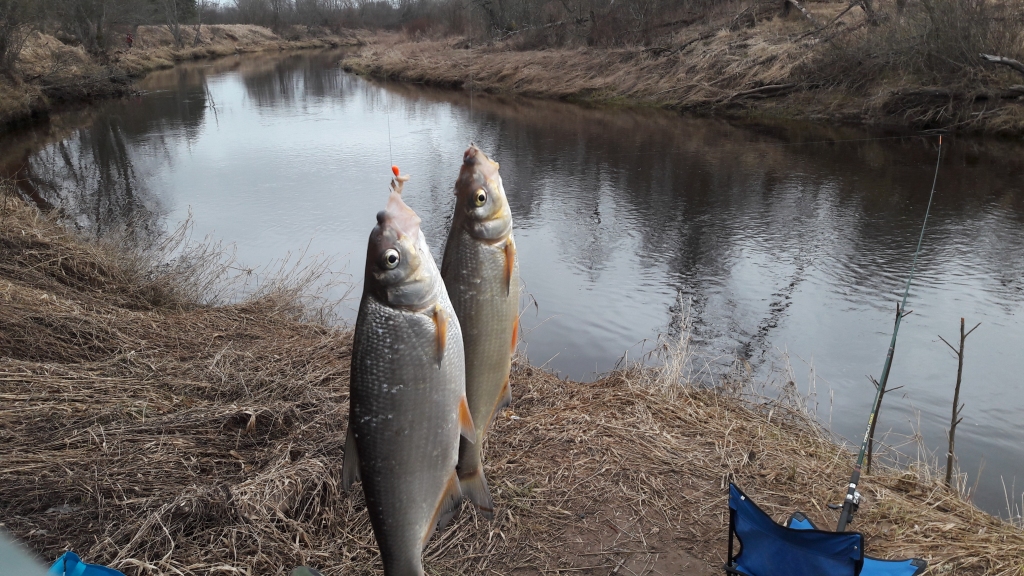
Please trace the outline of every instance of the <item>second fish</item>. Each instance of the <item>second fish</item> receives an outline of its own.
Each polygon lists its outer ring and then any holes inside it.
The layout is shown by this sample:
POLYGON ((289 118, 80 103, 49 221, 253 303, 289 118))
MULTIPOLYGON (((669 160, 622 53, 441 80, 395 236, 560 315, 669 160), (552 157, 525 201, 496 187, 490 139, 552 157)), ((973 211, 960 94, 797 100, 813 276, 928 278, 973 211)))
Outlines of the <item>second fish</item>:
POLYGON ((518 328, 519 270, 513 234, 512 217, 499 173, 499 164, 491 160, 474 144, 465 151, 460 173, 455 185, 456 205, 442 263, 441 274, 462 329, 465 348, 467 397, 476 432, 476 442, 470 442, 463 438, 460 445, 457 471, 462 491, 486 518, 493 517, 493 504, 484 474, 482 448, 487 429, 497 412, 512 401, 509 383, 512 354, 517 344, 518 328))

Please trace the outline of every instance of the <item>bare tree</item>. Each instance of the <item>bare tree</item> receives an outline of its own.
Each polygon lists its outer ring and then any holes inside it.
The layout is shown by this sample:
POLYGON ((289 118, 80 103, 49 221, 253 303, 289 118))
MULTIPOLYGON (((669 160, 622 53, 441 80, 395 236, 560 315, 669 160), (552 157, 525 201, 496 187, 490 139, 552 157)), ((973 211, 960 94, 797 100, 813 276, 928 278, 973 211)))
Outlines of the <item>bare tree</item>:
POLYGON ((166 27, 174 39, 175 46, 179 48, 184 47, 183 32, 183 26, 197 11, 197 0, 153 0, 159 16, 164 22, 166 27))
POLYGON ((948 431, 948 442, 947 461, 945 477, 946 486, 951 486, 952 475, 954 463, 955 435, 956 427, 962 420, 960 414, 964 406, 959 400, 962 379, 964 355, 964 348, 966 339, 981 323, 976 324, 973 328, 965 332, 965 320, 961 317, 960 324, 960 336, 959 349, 953 346, 940 335, 939 337, 956 355, 958 359, 958 366, 950 427, 948 431))
MULTIPOLYGON (((137 0, 49 0, 42 4, 47 19, 56 24, 60 31, 76 40, 91 54, 103 54, 114 39, 114 29, 118 26, 129 26, 137 24, 148 18, 148 3, 137 0)), ((27 0, 31 3, 36 0, 27 0)))
POLYGON ((20 54, 28 38, 33 31, 34 16, 30 0, 0 0, 0 72, 13 80, 20 54))
POLYGON ((193 47, 197 46, 201 39, 201 30, 204 13, 214 10, 216 6, 212 0, 196 0, 195 7, 196 19, 196 23, 194 27, 195 34, 192 43, 193 47))

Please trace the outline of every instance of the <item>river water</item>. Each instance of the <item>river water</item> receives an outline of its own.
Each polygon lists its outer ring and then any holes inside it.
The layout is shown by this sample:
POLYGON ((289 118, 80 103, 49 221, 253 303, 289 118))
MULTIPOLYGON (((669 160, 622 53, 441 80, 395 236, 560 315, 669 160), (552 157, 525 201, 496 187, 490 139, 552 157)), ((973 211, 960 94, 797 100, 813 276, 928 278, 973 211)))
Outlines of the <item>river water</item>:
MULTIPOLYGON (((368 81, 341 71, 338 52, 236 58, 188 65, 151 75, 138 85, 144 95, 55 116, 50 123, 6 138, 0 148, 0 169, 20 179, 22 192, 42 207, 59 207, 92 235, 124 230, 150 238, 174 228, 191 215, 194 235, 234 244, 240 265, 257 268, 300 253, 332 256, 334 269, 349 274, 355 295, 341 308, 346 320, 354 319, 367 235, 385 201, 392 162, 411 175, 405 200, 420 214, 428 241, 438 257, 454 199, 451 192, 464 148, 473 140, 498 160, 514 216, 522 276, 531 299, 523 318, 523 346, 531 361, 576 379, 592 379, 622 358, 639 359, 654 348, 660 334, 678 334, 680 309, 688 312, 703 379, 718 379, 739 365, 763 382, 795 381, 801 393, 813 392, 818 415, 835 433, 859 442, 874 392, 867 375, 879 376, 926 206, 936 158, 936 140, 848 129, 807 126, 749 129, 713 119, 689 119, 658 111, 607 110, 368 81)), ((967 341, 957 453, 979 506, 1007 516, 1003 482, 1020 507, 1024 473, 1024 146, 989 141, 952 139, 944 148, 935 199, 890 378, 891 393, 884 404, 878 433, 912 457, 943 458, 957 362, 938 334, 955 343, 961 317, 980 326, 967 341)))

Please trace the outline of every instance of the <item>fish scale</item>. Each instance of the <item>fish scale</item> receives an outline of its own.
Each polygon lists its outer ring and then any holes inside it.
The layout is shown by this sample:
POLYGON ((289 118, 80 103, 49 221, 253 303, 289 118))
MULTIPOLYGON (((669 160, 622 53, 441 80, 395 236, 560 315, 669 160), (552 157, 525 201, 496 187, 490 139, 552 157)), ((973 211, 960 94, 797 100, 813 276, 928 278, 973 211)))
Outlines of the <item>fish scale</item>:
MULTIPOLYGON (((463 391, 447 383, 457 380, 464 371, 464 359, 460 352, 461 338, 457 324, 449 329, 448 339, 440 370, 434 360, 434 324, 426 314, 393 310, 370 297, 364 300, 360 308, 361 323, 354 339, 361 344, 353 350, 353 384, 351 395, 352 429, 360 456, 360 469, 367 506, 374 529, 385 564, 396 566, 395 575, 421 575, 420 555, 425 534, 430 531, 436 506, 456 464, 457 456, 452 449, 459 441, 458 405, 463 391)), ((452 309, 447 296, 442 295, 442 307, 452 309)))
POLYGON ((463 492, 486 518, 493 517, 493 504, 484 474, 482 449, 487 430, 498 410, 512 400, 508 382, 518 328, 519 268, 512 231, 512 219, 498 171, 499 166, 472 144, 464 156, 464 162, 455 186, 456 204, 451 227, 445 248, 441 274, 462 328, 465 346, 467 398, 475 426, 476 441, 461 440, 458 471, 463 492), (482 205, 473 203, 481 192, 487 195, 482 205))
POLYGON ((397 177, 386 210, 379 213, 368 246, 364 287, 353 338, 349 420, 342 477, 346 491, 354 481, 361 481, 369 515, 387 576, 424 576, 421 553, 432 532, 452 515, 462 498, 456 471, 460 435, 472 437, 475 433, 465 396, 465 367, 462 332, 440 275, 419 228, 419 217, 400 200, 402 177, 397 177))

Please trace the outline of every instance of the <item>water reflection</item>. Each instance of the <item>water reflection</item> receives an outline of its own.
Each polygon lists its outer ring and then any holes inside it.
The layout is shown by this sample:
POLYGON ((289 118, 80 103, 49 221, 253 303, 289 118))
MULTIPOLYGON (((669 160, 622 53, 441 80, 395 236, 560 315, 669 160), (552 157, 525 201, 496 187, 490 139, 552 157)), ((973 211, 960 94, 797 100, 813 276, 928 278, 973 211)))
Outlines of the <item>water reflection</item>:
POLYGON ((258 107, 272 109, 278 106, 294 104, 311 98, 342 97, 344 93, 345 78, 339 74, 324 74, 325 69, 337 68, 338 55, 335 51, 310 55, 294 54, 265 62, 263 66, 248 66, 240 77, 247 94, 258 107))
MULTIPOLYGON (((350 270, 361 271, 366 235, 383 203, 391 163, 414 176, 406 188, 407 202, 420 214, 431 249, 439 257, 453 205, 452 186, 465 145, 473 140, 499 160, 515 221, 525 289, 537 302, 522 318, 526 351, 532 361, 584 380, 612 367, 625 350, 633 358, 647 351, 659 333, 679 331, 678 313, 688 309, 699 347, 712 360, 715 378, 741 358, 765 379, 787 351, 802 389, 817 381, 824 419, 847 438, 860 435, 872 396, 865 375, 879 372, 927 201, 936 152, 934 139, 805 126, 756 129, 650 111, 609 110, 370 82, 341 72, 336 52, 229 59, 152 74, 143 83, 144 97, 105 105, 0 150, 5 173, 17 175, 23 193, 42 206, 56 206, 97 235, 128 226, 146 235, 194 214, 196 232, 237 243, 240 261, 256 267, 304 248, 340 257, 350 270)), ((965 371, 966 427, 958 439, 963 470, 975 471, 982 457, 988 461, 979 502, 996 512, 1003 501, 998 477, 1024 476, 1024 433, 1016 424, 1024 407, 1024 360, 1015 352, 1024 335, 1019 319, 1024 310, 1024 160, 1020 147, 988 141, 958 140, 946 147, 935 204, 911 300, 915 312, 903 325, 891 380, 905 396, 888 398, 881 432, 920 433, 929 447, 941 449, 956 364, 935 335, 955 333, 960 316, 985 323, 972 337, 965 371)))

